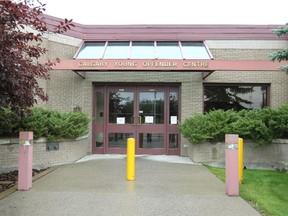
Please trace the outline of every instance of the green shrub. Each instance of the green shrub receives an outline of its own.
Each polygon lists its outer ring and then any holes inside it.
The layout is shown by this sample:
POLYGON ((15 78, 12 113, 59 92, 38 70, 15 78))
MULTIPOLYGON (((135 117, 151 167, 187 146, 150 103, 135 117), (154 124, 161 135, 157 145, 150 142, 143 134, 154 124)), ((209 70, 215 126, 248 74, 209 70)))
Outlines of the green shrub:
POLYGON ((80 112, 76 112, 74 113, 67 113, 63 115, 63 122, 62 126, 65 128, 62 128, 62 137, 65 138, 76 138, 88 133, 89 127, 88 129, 89 120, 88 116, 85 114, 80 112))
POLYGON ((17 129, 19 128, 20 122, 20 118, 13 112, 9 109, 5 108, 4 109, 0 109, 0 136, 5 137, 3 136, 7 136, 14 135, 16 132, 17 134, 17 129))
POLYGON ((18 130, 27 131, 33 131, 35 140, 41 137, 45 137, 49 140, 55 140, 63 138, 72 139, 82 136, 88 133, 89 129, 88 125, 90 120, 87 114, 80 112, 60 112, 55 110, 51 110, 43 108, 36 107, 31 109, 31 113, 26 117, 22 117, 21 120, 16 121, 14 120, 18 118, 12 118, 14 113, 8 110, 6 115, 7 123, 1 120, 0 127, 0 136, 11 136, 15 134, 18 130))
POLYGON ((206 126, 211 122, 206 121, 205 116, 201 114, 197 114, 193 117, 190 117, 185 120, 185 122, 180 122, 179 126, 180 130, 184 137, 188 139, 190 143, 197 143, 202 141, 209 140, 212 138, 209 134, 209 128, 206 126))
POLYGON ((273 137, 283 138, 287 138, 288 136, 288 105, 283 105, 285 106, 282 106, 277 109, 271 111, 271 115, 267 122, 267 124, 272 133, 273 137))
POLYGON ((31 114, 26 118, 22 120, 23 130, 26 131, 33 131, 34 139, 37 139, 41 137, 48 137, 48 127, 47 123, 49 118, 49 110, 42 108, 33 108, 31 114))
POLYGON ((215 110, 204 115, 202 114, 197 114, 193 117, 188 118, 182 123, 181 121, 179 127, 181 132, 185 138, 189 139, 189 142, 194 143, 206 141, 213 142, 224 141, 225 133, 229 133, 229 125, 238 119, 237 113, 231 110, 226 111, 220 110, 215 110))
POLYGON ((181 122, 179 128, 184 137, 188 139, 192 143, 198 143, 207 141, 210 142, 223 142, 225 138, 225 134, 239 134, 240 137, 254 140, 259 145, 270 144, 273 138, 288 138, 288 104, 275 109, 271 109, 267 108, 259 110, 243 110, 238 112, 233 110, 224 111, 222 110, 215 110, 205 114, 196 114, 195 116, 188 118, 183 122, 181 122))

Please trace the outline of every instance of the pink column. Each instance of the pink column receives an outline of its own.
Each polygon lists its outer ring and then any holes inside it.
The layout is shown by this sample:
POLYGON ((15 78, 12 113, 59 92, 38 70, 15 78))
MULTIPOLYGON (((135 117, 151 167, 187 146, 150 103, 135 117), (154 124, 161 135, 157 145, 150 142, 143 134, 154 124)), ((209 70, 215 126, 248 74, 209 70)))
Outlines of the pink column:
POLYGON ((238 169, 238 145, 237 147, 239 135, 233 134, 226 134, 225 137, 226 148, 225 151, 226 175, 226 194, 230 196, 239 196, 239 179, 238 174, 239 176, 238 169))
POLYGON ((22 190, 24 191, 28 190, 32 188, 32 175, 33 155, 33 132, 20 132, 19 139, 19 159, 18 180, 18 190, 22 190))

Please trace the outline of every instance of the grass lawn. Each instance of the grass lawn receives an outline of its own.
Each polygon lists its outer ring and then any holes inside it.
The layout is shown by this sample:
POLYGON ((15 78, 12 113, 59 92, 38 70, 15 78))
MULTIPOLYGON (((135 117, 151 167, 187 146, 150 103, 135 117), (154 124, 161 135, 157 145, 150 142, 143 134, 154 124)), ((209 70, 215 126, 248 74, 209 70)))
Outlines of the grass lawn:
MULTIPOLYGON (((252 202, 254 207, 266 215, 271 216, 288 216, 288 173, 276 171, 264 170, 249 170, 245 169, 243 175, 243 182, 240 186, 240 196, 247 201, 252 202)), ((205 166, 220 179, 225 182, 225 169, 208 166, 205 166)))

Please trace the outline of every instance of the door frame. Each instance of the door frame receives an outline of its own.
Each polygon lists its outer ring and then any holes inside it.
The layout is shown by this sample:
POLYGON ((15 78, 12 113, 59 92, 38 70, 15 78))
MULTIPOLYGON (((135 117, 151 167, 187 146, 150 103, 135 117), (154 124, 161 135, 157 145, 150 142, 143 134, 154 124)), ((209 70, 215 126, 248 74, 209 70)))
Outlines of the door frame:
MULTIPOLYGON (((178 116, 180 121, 181 111, 181 100, 180 83, 166 83, 154 84, 132 83, 127 84, 125 83, 93 83, 93 95, 92 134, 92 154, 126 154, 126 148, 108 148, 108 135, 109 131, 113 130, 113 124, 108 126, 109 122, 109 90, 113 88, 117 89, 118 88, 129 89, 126 91, 133 90, 134 94, 134 113, 138 112, 139 94, 140 90, 146 90, 150 88, 159 90, 164 92, 164 96, 165 100, 164 105, 164 122, 162 130, 160 128, 159 132, 163 132, 164 136, 164 148, 155 149, 151 148, 139 148, 138 144, 140 131, 145 131, 149 125, 141 125, 141 128, 135 127, 134 131, 136 143, 136 154, 147 154, 170 155, 180 155, 180 144, 181 138, 179 129, 178 124, 176 125, 169 124, 170 113, 169 112, 169 96, 170 92, 174 90, 178 93, 178 116), (96 100, 96 91, 103 91, 104 101, 104 107, 103 124, 97 124, 95 120, 96 100), (169 148, 169 134, 176 134, 177 138, 178 148, 169 148), (96 132, 103 133, 103 147, 96 147, 96 132)), ((119 133, 123 132, 124 133, 127 128, 132 131, 133 129, 127 125, 128 127, 123 127, 121 130, 118 126, 117 132, 119 133)), ((135 123, 136 125, 138 122, 138 117, 135 123)))

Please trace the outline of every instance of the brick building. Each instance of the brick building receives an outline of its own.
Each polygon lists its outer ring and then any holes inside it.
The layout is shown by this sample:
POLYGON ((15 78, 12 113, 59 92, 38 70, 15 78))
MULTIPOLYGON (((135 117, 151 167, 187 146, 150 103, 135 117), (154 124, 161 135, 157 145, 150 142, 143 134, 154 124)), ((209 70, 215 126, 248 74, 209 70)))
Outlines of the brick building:
MULTIPOLYGON (((42 60, 60 58, 61 62, 55 66, 49 81, 40 81, 49 96, 49 101, 39 105, 63 111, 71 111, 79 109, 89 114, 92 118, 87 146, 88 153, 126 153, 125 144, 128 137, 136 137, 136 154, 164 154, 187 155, 187 141, 180 134, 177 123, 196 113, 202 113, 214 108, 252 109, 266 107, 277 107, 288 102, 288 75, 276 69, 284 63, 273 62, 269 60, 268 54, 288 46, 287 39, 277 38, 271 30, 279 27, 268 25, 122 25, 118 26, 83 25, 75 23, 75 27, 62 35, 48 34, 44 37, 43 44, 48 50, 47 55, 42 60)), ((45 16, 46 21, 52 26, 58 18, 45 16)))

